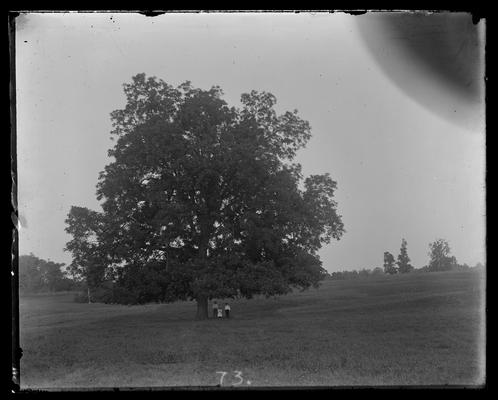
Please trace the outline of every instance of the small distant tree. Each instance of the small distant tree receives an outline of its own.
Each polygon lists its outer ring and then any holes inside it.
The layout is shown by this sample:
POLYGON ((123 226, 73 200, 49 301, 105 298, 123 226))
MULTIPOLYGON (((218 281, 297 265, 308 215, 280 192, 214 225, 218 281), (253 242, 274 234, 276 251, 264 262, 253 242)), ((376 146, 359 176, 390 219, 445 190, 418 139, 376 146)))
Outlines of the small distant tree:
POLYGON ((428 267, 429 271, 446 271, 451 270, 455 268, 457 264, 457 260, 454 256, 450 256, 450 247, 447 241, 443 239, 437 239, 437 240, 429 244, 429 255, 430 259, 428 267))
POLYGON ((480 270, 484 270, 484 265, 480 262, 478 262, 474 267, 475 269, 480 270))
POLYGON ((42 270, 41 270, 44 286, 48 291, 55 292, 59 291, 70 290, 70 281, 65 277, 62 269, 65 265, 62 263, 56 263, 52 261, 47 261, 42 264, 42 270))
POLYGON ((398 270, 401 273, 406 273, 411 272, 414 268, 410 263, 410 258, 408 257, 407 248, 407 241, 403 238, 402 241, 399 255, 397 260, 398 270))
POLYGON ((455 267, 455 269, 461 271, 465 271, 470 270, 470 266, 466 263, 460 264, 457 263, 455 267))
POLYGON ((396 274, 397 272, 397 268, 396 268, 394 256, 389 252, 384 252, 384 270, 386 274, 396 274))
POLYGON ((360 277, 366 277, 370 276, 371 272, 369 269, 362 268, 364 269, 361 269, 358 273, 360 277))
POLYGON ((342 272, 337 271, 330 273, 331 279, 336 280, 343 280, 344 278, 344 276, 342 272))
POLYGON ((380 267, 376 267, 372 270, 371 274, 374 275, 380 275, 384 274, 384 270, 380 267))

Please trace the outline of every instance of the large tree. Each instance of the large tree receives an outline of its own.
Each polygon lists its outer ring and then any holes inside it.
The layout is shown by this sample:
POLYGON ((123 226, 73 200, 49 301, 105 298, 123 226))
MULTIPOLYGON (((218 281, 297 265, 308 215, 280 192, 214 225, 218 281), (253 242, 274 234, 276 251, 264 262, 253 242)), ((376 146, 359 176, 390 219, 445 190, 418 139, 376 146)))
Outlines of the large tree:
POLYGON ((414 268, 410 263, 410 259, 407 252, 407 241, 404 239, 402 239, 401 248, 400 247, 400 252, 397 259, 398 271, 401 273, 406 273, 411 272, 414 268))
POLYGON ((74 238, 66 247, 74 254, 73 269, 94 280, 94 286, 106 279, 113 279, 117 301, 136 303, 193 299, 197 300, 197 318, 207 318, 208 298, 284 294, 295 288, 304 289, 316 285, 326 275, 317 253, 322 245, 342 236, 344 230, 334 197, 336 183, 328 174, 303 177, 300 164, 294 162, 296 151, 305 146, 311 135, 309 123, 299 117, 296 110, 278 115, 275 110, 276 98, 270 93, 254 91, 241 95, 241 108, 229 107, 222 97, 222 91, 219 87, 203 90, 195 88, 188 81, 175 88, 159 79, 138 74, 125 86, 126 107, 111 114, 116 145, 108 153, 114 159, 100 175, 97 187, 97 197, 102 203, 102 213, 73 206, 69 214, 67 230, 74 238))

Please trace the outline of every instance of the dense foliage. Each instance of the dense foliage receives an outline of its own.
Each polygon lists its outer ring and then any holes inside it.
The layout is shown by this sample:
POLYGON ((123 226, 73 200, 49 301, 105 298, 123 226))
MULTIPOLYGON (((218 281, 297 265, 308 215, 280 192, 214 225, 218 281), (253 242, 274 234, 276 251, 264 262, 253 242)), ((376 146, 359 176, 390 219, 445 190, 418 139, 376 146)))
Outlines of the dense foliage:
POLYGON ((402 243, 401 245, 400 252, 397 259, 398 272, 401 273, 406 273, 411 272, 414 268, 410 263, 410 259, 407 252, 407 241, 404 239, 402 239, 402 243))
POLYGON ((395 274, 399 271, 396 270, 398 270, 396 266, 394 257, 391 253, 386 251, 385 253, 384 251, 384 272, 387 274, 395 274))
POLYGON ((67 276, 64 270, 64 264, 44 260, 37 257, 32 254, 27 255, 21 255, 19 258, 19 290, 21 294, 28 293, 53 292, 74 290, 78 288, 78 284, 67 276))
POLYGON ((215 297, 253 296, 257 294, 274 295, 286 293, 295 287, 303 289, 316 285, 326 274, 317 253, 322 245, 342 236, 344 230, 334 197, 336 183, 328 174, 303 177, 300 164, 293 162, 297 150, 305 146, 311 136, 309 123, 301 119, 295 111, 277 115, 275 109, 276 99, 271 93, 253 91, 241 96, 241 108, 229 107, 223 99, 220 87, 203 90, 195 88, 188 82, 175 88, 160 80, 140 74, 134 77, 132 83, 124 85, 127 100, 126 107, 111 114, 116 142, 108 154, 114 159, 100 175, 96 191, 103 210, 99 212, 73 206, 67 218, 67 232, 73 236, 66 249, 73 253, 72 271, 76 275, 84 277, 92 288, 100 287, 106 282, 112 282, 112 301, 134 303, 196 299, 198 303, 198 318, 207 315, 207 299, 215 297))
POLYGON ((429 254, 430 260, 427 268, 431 271, 442 271, 455 269, 458 265, 456 258, 454 256, 450 256, 450 247, 447 241, 443 239, 438 239, 433 242, 429 244, 429 254))
POLYGON ((376 267, 372 269, 363 268, 359 270, 355 270, 334 271, 329 274, 329 279, 336 280, 347 280, 352 279, 365 278, 384 275, 384 270, 380 267, 376 267))

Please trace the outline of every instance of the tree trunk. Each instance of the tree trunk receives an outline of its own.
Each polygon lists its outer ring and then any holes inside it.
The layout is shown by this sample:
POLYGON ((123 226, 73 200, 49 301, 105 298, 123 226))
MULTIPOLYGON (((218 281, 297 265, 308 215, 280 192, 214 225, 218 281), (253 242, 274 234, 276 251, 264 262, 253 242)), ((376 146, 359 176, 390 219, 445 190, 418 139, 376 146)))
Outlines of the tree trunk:
MULTIPOLYGON (((209 235, 204 233, 208 231, 207 226, 208 224, 201 217, 200 225, 202 234, 201 235, 199 243, 199 258, 201 261, 201 268, 205 268, 205 262, 208 257, 208 251, 209 235)), ((208 296, 204 295, 198 295, 196 298, 197 305, 197 309, 196 320, 204 320, 208 319, 208 296)))
POLYGON ((208 319, 208 298, 205 296, 200 296, 196 298, 197 306, 197 310, 196 319, 201 320, 202 320, 208 319))

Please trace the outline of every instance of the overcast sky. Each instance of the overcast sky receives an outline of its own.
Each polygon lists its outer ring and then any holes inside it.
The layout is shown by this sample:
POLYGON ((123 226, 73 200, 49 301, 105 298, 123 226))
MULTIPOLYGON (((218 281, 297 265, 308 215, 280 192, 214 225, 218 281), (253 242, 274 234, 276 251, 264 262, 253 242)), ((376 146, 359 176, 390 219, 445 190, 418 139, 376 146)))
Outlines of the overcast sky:
MULTIPOLYGON (((22 227, 20 231, 20 254, 33 253, 39 257, 69 264, 72 256, 62 250, 69 238, 64 231, 64 221, 72 204, 100 210, 94 193, 98 175, 110 161, 106 152, 114 145, 110 138, 110 112, 123 107, 125 100, 122 85, 138 73, 156 76, 175 86, 187 80, 204 90, 218 84, 225 91, 225 101, 238 106, 241 94, 254 89, 268 91, 277 97, 278 112, 296 109, 311 124, 313 136, 308 146, 297 155, 305 175, 329 172, 338 185, 337 200, 346 231, 342 239, 324 247, 320 253, 325 268, 331 271, 382 266, 384 250, 398 255, 402 237, 408 241, 408 253, 414 265, 420 267, 428 263, 428 243, 438 238, 446 239, 459 262, 471 265, 485 260, 485 147, 484 106, 468 107, 454 95, 450 95, 411 70, 416 65, 401 57, 388 59, 389 65, 401 73, 401 82, 413 83, 403 89, 375 57, 375 46, 367 45, 359 27, 369 16, 355 17, 345 14, 172 14, 151 18, 136 14, 27 14, 18 18, 16 35, 18 197, 22 227), (426 93, 432 103, 455 111, 453 120, 433 106, 424 106, 424 97, 410 95, 410 87, 426 93)), ((391 49, 379 34, 374 41, 385 49, 391 49)))

